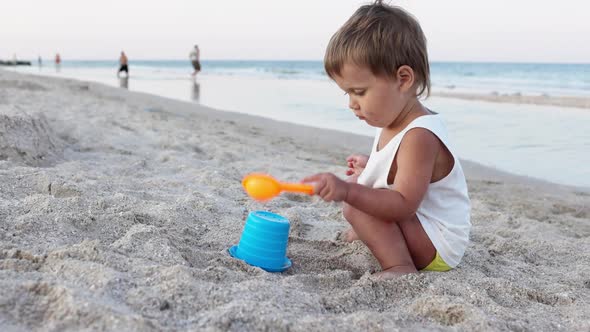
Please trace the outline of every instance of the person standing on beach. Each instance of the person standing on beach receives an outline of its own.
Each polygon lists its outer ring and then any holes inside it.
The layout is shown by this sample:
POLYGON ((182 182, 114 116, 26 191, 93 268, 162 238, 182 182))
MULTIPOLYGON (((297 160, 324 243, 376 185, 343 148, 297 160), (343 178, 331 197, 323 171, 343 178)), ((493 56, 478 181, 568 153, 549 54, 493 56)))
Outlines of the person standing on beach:
POLYGON ((195 45, 193 50, 189 53, 189 58, 194 69, 194 71, 192 74, 196 79, 196 75, 200 72, 201 68, 200 61, 200 51, 198 45, 195 45))
POLYGON ((41 68, 42 66, 42 59, 40 55, 38 57, 38 67, 41 68))
POLYGON ((126 74, 127 77, 129 75, 128 66, 128 59, 124 51, 122 51, 119 59, 120 66, 117 73, 117 77, 119 77, 120 74, 123 70, 126 74))
POLYGON ((55 60, 56 72, 59 72, 60 70, 61 61, 61 57, 59 53, 57 53, 55 57, 55 60))
POLYGON ((348 180, 344 181, 332 173, 322 173, 306 177, 302 181, 314 184, 314 193, 326 201, 344 202, 342 215, 353 227, 344 233, 344 241, 360 240, 365 243, 380 264, 382 269, 376 276, 380 278, 392 278, 404 273, 414 273, 419 270, 436 271, 447 271, 457 266, 464 255, 469 239, 471 207, 465 177, 458 158, 454 153, 442 117, 421 104, 418 97, 430 91, 429 67, 425 35, 416 19, 401 8, 376 1, 372 4, 361 6, 331 38, 326 51, 324 62, 326 72, 349 97, 349 107, 356 117, 377 129, 370 155, 354 154, 346 159, 348 180))

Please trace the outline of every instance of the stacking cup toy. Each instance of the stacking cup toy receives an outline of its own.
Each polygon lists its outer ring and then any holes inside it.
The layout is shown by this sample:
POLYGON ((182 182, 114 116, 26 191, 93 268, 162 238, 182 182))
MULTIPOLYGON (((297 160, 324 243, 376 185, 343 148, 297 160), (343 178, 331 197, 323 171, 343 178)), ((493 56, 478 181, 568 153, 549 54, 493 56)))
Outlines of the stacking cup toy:
POLYGON ((290 225, 288 220, 280 215, 265 211, 254 211, 249 213, 238 245, 232 246, 229 250, 230 255, 234 257, 242 260, 251 265, 259 267, 269 272, 281 272, 289 268, 292 263, 286 256, 288 241, 288 237, 290 225))

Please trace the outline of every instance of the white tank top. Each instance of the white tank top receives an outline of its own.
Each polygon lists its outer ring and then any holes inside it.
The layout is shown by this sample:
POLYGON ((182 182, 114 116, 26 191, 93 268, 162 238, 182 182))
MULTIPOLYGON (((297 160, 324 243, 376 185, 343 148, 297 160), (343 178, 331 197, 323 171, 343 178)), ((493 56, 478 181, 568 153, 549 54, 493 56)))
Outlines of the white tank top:
POLYGON ((393 161, 404 135, 412 128, 424 128, 435 134, 451 153, 454 159, 454 165, 450 173, 442 179, 434 183, 430 183, 416 214, 424 229, 442 259, 451 267, 457 267, 467 247, 471 225, 470 220, 470 213, 471 207, 465 177, 459 161, 449 143, 446 127, 441 118, 438 114, 421 116, 415 119, 405 128, 388 142, 381 150, 377 151, 381 129, 378 127, 369 159, 365 168, 357 180, 359 184, 374 188, 395 189, 395 182, 390 186, 387 182, 388 175, 393 161))

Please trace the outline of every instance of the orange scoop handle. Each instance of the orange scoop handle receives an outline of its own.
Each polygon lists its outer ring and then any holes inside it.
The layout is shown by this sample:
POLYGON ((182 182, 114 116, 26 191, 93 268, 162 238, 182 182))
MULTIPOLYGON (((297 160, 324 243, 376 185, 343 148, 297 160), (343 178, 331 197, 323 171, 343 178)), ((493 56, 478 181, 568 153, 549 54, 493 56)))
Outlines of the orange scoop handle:
POLYGON ((285 191, 303 193, 310 195, 314 195, 314 188, 312 185, 297 183, 280 183, 281 190, 285 191))

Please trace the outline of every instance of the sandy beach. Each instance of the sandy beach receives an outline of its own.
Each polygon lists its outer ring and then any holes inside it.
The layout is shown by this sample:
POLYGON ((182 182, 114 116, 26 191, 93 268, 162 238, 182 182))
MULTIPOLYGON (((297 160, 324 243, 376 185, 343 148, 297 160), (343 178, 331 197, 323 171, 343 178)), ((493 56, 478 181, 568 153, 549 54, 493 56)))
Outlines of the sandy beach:
POLYGON ((590 321, 590 191, 507 174, 464 161, 473 206, 471 242, 459 268, 446 273, 421 273, 387 281, 375 281, 369 276, 379 267, 362 243, 343 243, 338 234, 347 228, 338 204, 328 204, 314 197, 285 194, 263 205, 248 198, 241 187, 241 177, 251 172, 266 172, 282 180, 296 181, 309 174, 328 170, 344 176, 346 156, 353 152, 367 152, 373 138, 294 125, 253 116, 216 110, 189 103, 82 81, 19 74, 0 70, 0 331, 254 331, 339 331, 444 330, 589 331, 590 321), (269 273, 231 257, 226 250, 238 242, 248 212, 265 209, 287 217, 291 224, 288 255, 294 265, 284 273, 269 273))
POLYGON ((547 95, 539 96, 529 96, 518 93, 512 94, 501 94, 497 93, 483 94, 464 93, 458 92, 440 91, 436 91, 431 94, 434 96, 448 98, 453 98, 465 100, 479 100, 488 101, 493 103, 516 104, 546 105, 550 105, 562 107, 570 107, 584 109, 590 109, 590 98, 586 97, 560 96, 551 96, 547 95))
POLYGON ((590 98, 585 97, 567 96, 555 96, 543 95, 537 96, 523 95, 519 93, 511 94, 500 94, 496 92, 488 94, 479 94, 455 92, 443 91, 436 91, 431 95, 440 97, 461 99, 464 100, 474 100, 498 103, 520 104, 543 105, 549 105, 569 108, 590 109, 590 98))

